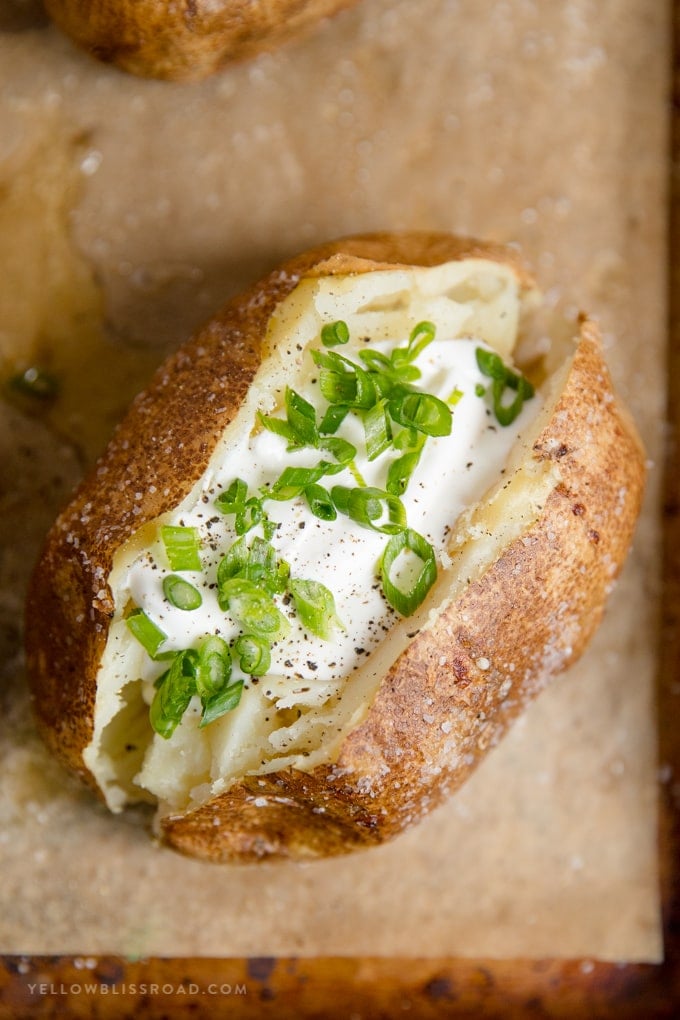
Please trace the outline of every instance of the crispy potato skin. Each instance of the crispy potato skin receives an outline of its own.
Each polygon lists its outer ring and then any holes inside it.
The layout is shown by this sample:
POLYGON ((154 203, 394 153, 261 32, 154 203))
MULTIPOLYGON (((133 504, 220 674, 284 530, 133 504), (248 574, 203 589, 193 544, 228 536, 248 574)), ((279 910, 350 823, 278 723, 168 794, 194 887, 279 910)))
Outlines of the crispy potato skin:
MULTIPOLYGON (((533 457, 558 462, 561 479, 534 524, 450 604, 427 633, 418 634, 383 679, 364 721, 346 737, 336 762, 305 772, 292 769, 247 778, 192 812, 162 819, 162 838, 179 851, 214 861, 326 856, 381 843, 418 819, 459 786, 549 677, 576 660, 599 623, 607 594, 624 560, 638 515, 644 481, 644 455, 634 428, 613 394, 596 326, 584 318, 576 355, 555 411, 534 444, 533 457)), ((81 754, 92 738, 97 671, 114 607, 107 581, 115 552, 138 528, 177 505, 201 476, 216 442, 236 413, 259 366, 261 340, 273 309, 307 275, 358 273, 400 265, 433 265, 474 255, 511 263, 527 285, 530 280, 511 251, 444 234, 412 234, 353 237, 318 248, 293 259, 232 302, 159 369, 147 390, 137 398, 100 461, 52 529, 32 579, 27 606, 27 658, 38 726, 48 745, 64 763, 97 789, 81 754)))
POLYGON ((45 0, 46 9, 56 24, 78 44, 96 58, 139 76, 172 80, 197 80, 208 76, 230 62, 243 59, 272 48, 300 34, 317 21, 354 4, 358 0, 180 0, 171 4, 165 0, 45 0))

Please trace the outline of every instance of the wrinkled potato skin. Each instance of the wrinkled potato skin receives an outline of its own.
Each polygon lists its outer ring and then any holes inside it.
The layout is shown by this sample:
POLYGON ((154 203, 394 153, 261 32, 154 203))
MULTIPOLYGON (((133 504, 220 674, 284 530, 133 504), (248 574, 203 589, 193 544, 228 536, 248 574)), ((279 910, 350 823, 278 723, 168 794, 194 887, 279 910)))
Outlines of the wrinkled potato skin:
POLYGON ((45 0, 45 7, 56 24, 79 45, 97 58, 138 76, 174 80, 197 80, 208 76, 230 62, 243 59, 272 48, 300 34, 317 21, 354 4, 358 0, 180 0, 171 4, 164 0, 45 0))
MULTIPOLYGON (((584 319, 577 354, 553 415, 534 443, 533 458, 557 461, 562 479, 533 525, 449 605, 431 629, 416 636, 383 679, 364 721, 346 737, 336 762, 305 772, 292 769, 246 778, 195 811, 162 819, 162 839, 182 852, 214 861, 325 856, 384 842, 429 811, 460 784, 547 679, 577 659, 600 621, 606 596, 624 560, 639 510, 644 480, 644 456, 635 429, 613 394, 596 325, 584 319)), ((433 265, 474 255, 511 263, 525 283, 531 282, 511 251, 441 234, 375 235, 344 239, 298 256, 232 302, 159 369, 147 390, 137 398, 100 461, 52 529, 32 581, 27 608, 27 658, 38 726, 48 745, 63 762, 96 789, 81 754, 92 738, 97 672, 114 607, 107 581, 115 551, 141 526, 177 505, 202 475, 216 442, 238 409, 259 366, 264 329, 275 307, 305 275, 357 273, 401 265, 433 265)))

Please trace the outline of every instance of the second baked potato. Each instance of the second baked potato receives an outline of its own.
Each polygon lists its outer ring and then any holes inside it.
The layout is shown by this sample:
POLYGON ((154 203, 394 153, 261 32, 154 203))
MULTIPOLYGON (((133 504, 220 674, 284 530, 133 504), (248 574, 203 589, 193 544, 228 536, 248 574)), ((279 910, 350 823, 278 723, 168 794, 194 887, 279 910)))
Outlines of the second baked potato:
POLYGON ((169 3, 162 0, 45 0, 46 9, 56 24, 79 45, 96 58, 139 76, 175 80, 197 80, 212 74, 229 62, 243 59, 272 48, 300 34, 316 22, 353 4, 357 0, 179 0, 169 3))

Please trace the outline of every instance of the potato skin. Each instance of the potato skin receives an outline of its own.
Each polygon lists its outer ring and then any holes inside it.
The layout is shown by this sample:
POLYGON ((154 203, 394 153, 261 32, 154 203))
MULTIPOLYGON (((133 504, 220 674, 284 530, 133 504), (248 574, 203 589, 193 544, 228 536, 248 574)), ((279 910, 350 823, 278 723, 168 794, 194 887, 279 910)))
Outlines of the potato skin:
MULTIPOLYGON (((606 595, 625 557, 639 510, 644 480, 643 453, 634 428, 613 395, 596 326, 584 318, 576 356, 553 416, 535 441, 533 457, 558 462, 562 483, 552 492, 535 524, 453 602, 428 632, 417 635, 383 679, 365 719, 344 741, 336 762, 305 772, 292 769, 248 777, 195 811, 162 819, 162 838, 179 851, 214 861, 325 856, 381 843, 424 815, 460 784, 544 682, 579 657, 600 620, 606 595)), ((114 553, 138 528, 177 505, 202 475, 217 440, 240 406, 261 361, 261 339, 274 308, 305 276, 364 272, 401 265, 432 265, 476 255, 512 264, 525 283, 531 282, 513 253, 505 249, 437 233, 354 236, 296 257, 229 304, 159 369, 147 390, 137 398, 96 467, 52 529, 30 585, 26 623, 28 668, 38 726, 48 745, 63 762, 97 790, 81 754, 92 738, 97 671, 114 608, 107 582, 114 553)))
POLYGON ((272 48, 298 35, 317 21, 354 4, 357 0, 180 0, 171 4, 165 0, 45 0, 45 7, 56 24, 78 44, 96 58, 139 76, 172 80, 197 80, 208 76, 230 62, 243 59, 272 48))

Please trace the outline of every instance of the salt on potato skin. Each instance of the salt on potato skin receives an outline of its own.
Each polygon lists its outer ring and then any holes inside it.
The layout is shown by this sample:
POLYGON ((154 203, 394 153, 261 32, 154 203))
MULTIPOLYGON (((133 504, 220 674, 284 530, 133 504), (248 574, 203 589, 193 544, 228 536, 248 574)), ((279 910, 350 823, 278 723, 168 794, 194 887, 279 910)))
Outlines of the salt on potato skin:
MULTIPOLYGON (((461 783, 546 680, 579 657, 600 619, 608 590, 625 557, 637 517, 644 480, 644 457, 633 425, 613 395, 596 325, 582 318, 553 392, 526 455, 496 495, 456 525, 450 550, 452 569, 433 590, 417 620, 404 621, 403 649, 387 667, 371 701, 341 741, 333 758, 305 771, 297 766, 245 777, 223 790, 218 781, 201 806, 159 817, 160 836, 177 850, 213 861, 254 860, 274 856, 302 858, 342 853, 388 840, 430 810, 461 783)), ((334 242, 295 258, 231 303, 159 370, 147 391, 136 400, 103 457, 52 530, 32 581, 27 610, 27 656, 38 726, 51 749, 99 793, 97 781, 82 759, 93 733, 98 671, 115 606, 107 580, 117 549, 161 515, 179 505, 205 471, 212 451, 247 396, 260 364, 267 325, 281 302, 306 280, 347 277, 407 266, 434 266, 473 258, 513 269, 521 288, 532 288, 531 279, 512 251, 442 234, 377 234, 334 242)))

